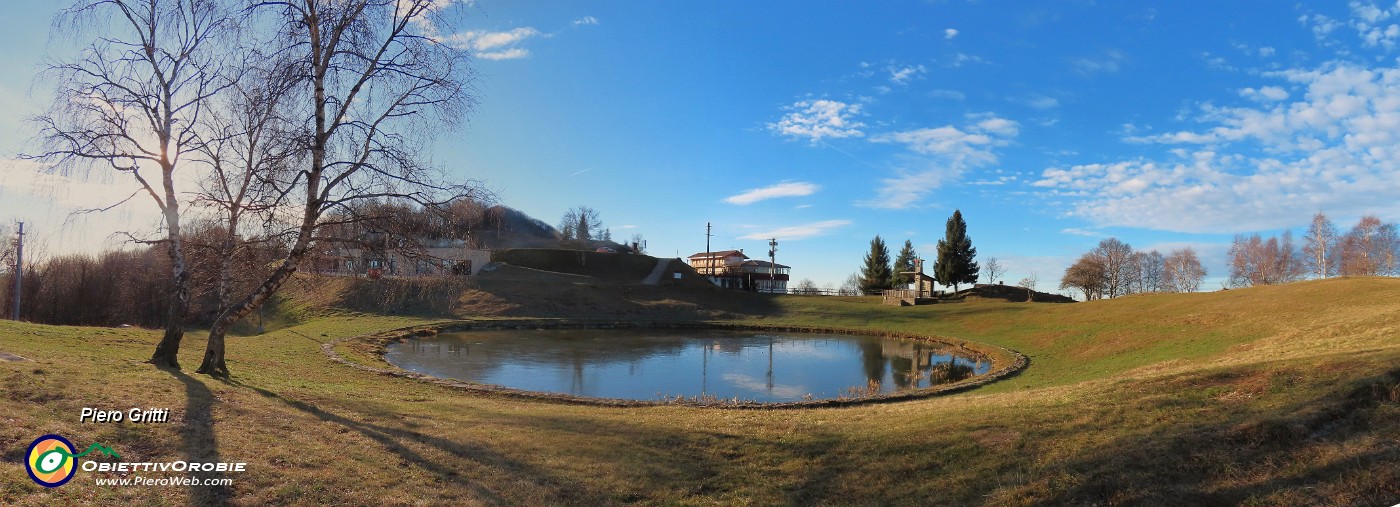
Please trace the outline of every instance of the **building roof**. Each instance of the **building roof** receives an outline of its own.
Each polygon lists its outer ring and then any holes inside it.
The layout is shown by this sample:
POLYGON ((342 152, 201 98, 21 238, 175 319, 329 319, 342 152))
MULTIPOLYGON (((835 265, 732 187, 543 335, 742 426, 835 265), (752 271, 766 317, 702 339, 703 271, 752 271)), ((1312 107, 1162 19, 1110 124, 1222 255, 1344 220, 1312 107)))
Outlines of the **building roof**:
POLYGON ((740 250, 724 250, 726 251, 706 252, 702 252, 694 254, 688 257, 688 259, 726 258, 738 256, 745 259, 749 258, 740 250))
POLYGON ((741 265, 746 266, 756 266, 762 268, 767 268, 771 266, 775 267, 779 269, 791 269, 790 266, 775 263, 771 263, 767 261, 759 260, 749 260, 742 263, 741 265))

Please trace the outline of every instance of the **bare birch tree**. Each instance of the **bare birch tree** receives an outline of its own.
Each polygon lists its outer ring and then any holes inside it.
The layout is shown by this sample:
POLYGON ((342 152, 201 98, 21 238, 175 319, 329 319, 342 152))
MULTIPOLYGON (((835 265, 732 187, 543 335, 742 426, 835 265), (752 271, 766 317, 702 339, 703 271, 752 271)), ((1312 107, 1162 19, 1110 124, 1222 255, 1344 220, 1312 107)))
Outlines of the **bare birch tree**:
POLYGON ((1319 212, 1314 216, 1307 233, 1303 250, 1307 266, 1316 278, 1327 278, 1337 271, 1336 263, 1332 261, 1336 255, 1337 233, 1334 225, 1323 213, 1319 212))
POLYGON ((1193 248, 1188 247, 1170 252, 1163 260, 1163 269, 1162 286, 1165 290, 1177 292, 1197 292, 1207 272, 1193 248))
POLYGON ((990 257, 983 266, 983 271, 988 275, 988 284, 997 284, 996 280, 1005 274, 1005 270, 997 257, 990 257))
POLYGON ((284 180, 299 153, 293 141, 296 133, 282 113, 282 100, 286 99, 292 83, 281 74, 285 68, 253 48, 241 48, 237 78, 221 97, 213 103, 205 116, 196 161, 207 168, 195 204, 215 211, 220 237, 210 246, 216 253, 218 277, 215 282, 217 309, 221 312, 230 305, 234 287, 234 264, 245 244, 276 239, 277 217, 272 215, 280 202, 273 181, 284 180))
POLYGON ((54 103, 48 112, 32 120, 39 124, 43 151, 27 157, 52 163, 57 171, 86 173, 95 168, 131 178, 141 189, 121 202, 145 193, 159 209, 163 218, 164 238, 151 243, 163 242, 171 261, 171 287, 165 333, 150 361, 158 365, 178 368, 177 356, 189 305, 190 283, 181 236, 181 191, 176 189, 176 172, 185 157, 198 147, 195 131, 207 100, 223 87, 215 45, 229 18, 214 0, 83 0, 62 11, 55 22, 56 32, 85 37, 92 32, 95 40, 75 60, 50 67, 48 74, 57 87, 54 103))
POLYGON ((346 210, 358 202, 380 199, 399 199, 438 204, 444 194, 464 193, 466 189, 434 185, 434 173, 423 164, 420 141, 460 121, 471 104, 468 86, 470 75, 465 53, 424 27, 439 20, 437 0, 287 0, 258 2, 254 14, 270 15, 280 37, 273 53, 292 55, 287 76, 294 85, 285 101, 287 116, 298 120, 304 159, 288 179, 273 181, 279 194, 299 208, 287 254, 269 277, 219 315, 211 327, 207 348, 198 372, 227 377, 224 336, 231 325, 258 308, 295 273, 315 242, 323 217, 336 210, 346 210))
POLYGON ((1130 289, 1132 274, 1129 268, 1132 260, 1133 251, 1130 245, 1115 238, 1108 238, 1101 241, 1091 253, 1100 259, 1103 267, 1103 289, 1110 298, 1125 294, 1130 289))
POLYGON ((1300 257, 1293 246, 1291 232, 1285 231, 1281 238, 1272 236, 1265 241, 1258 233, 1248 236, 1236 235, 1233 241, 1228 254, 1230 269, 1230 284, 1240 287, 1286 283, 1298 280, 1303 275, 1304 269, 1300 257))
POLYGON ((1362 217, 1357 224, 1342 238, 1338 241, 1339 259, 1339 272, 1345 276, 1380 276, 1396 274, 1400 265, 1397 261, 1397 255, 1400 255, 1400 237, 1395 223, 1385 223, 1377 215, 1368 215, 1362 217))

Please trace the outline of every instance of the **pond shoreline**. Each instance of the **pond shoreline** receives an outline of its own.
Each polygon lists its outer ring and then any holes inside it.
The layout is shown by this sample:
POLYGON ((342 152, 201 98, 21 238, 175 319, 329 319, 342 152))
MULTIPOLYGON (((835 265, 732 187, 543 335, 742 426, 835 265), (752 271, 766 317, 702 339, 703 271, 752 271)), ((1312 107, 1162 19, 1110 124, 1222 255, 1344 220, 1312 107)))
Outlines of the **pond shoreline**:
POLYGON ((1016 374, 1028 366, 1029 360, 1022 354, 1006 348, 954 338, 902 332, 859 329, 710 322, 625 321, 598 319, 484 319, 451 321, 402 328, 384 332, 336 339, 322 345, 323 353, 333 361, 373 373, 415 380, 474 393, 568 404, 607 407, 644 407, 677 406, 740 409, 780 409, 842 407, 912 400, 967 391, 1016 374), (591 397, 533 391, 426 375, 405 370, 384 361, 384 354, 388 345, 413 337, 430 336, 442 332, 457 332, 479 330, 540 330, 545 329, 633 329, 754 331, 858 335, 926 342, 949 346, 988 358, 992 364, 989 372, 956 382, 929 387, 862 396, 779 402, 762 402, 730 399, 700 400, 694 399, 640 400, 591 397), (372 366, 347 359, 335 350, 338 345, 345 345, 374 358, 383 366, 372 366))

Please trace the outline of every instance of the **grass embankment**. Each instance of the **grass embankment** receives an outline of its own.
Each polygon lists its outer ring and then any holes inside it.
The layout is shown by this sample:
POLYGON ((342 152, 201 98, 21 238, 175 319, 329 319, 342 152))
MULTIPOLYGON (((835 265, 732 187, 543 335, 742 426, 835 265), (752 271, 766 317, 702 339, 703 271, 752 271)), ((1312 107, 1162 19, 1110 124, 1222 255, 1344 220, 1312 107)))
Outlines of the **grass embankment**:
MULTIPOLYGON (((1204 294, 1143 296, 1071 305, 982 302, 897 308, 858 298, 770 297, 757 315, 720 314, 735 321, 895 330, 960 337, 1017 349, 1033 359, 1026 373, 969 393, 886 405, 795 411, 733 411, 684 407, 604 408, 478 396, 404 379, 372 375, 326 360, 319 346, 334 338, 429 322, 430 318, 322 314, 294 327, 229 341, 232 382, 155 369, 142 363, 160 337, 153 331, 55 327, 0 323, 0 349, 31 360, 2 363, 0 503, 36 505, 118 502, 140 504, 184 503, 397 505, 670 503, 1081 504, 1169 504, 1390 505, 1400 496, 1400 279, 1346 279, 1204 294), (80 446, 99 441, 121 452, 125 461, 200 460, 247 461, 249 472, 229 474, 231 487, 97 488, 89 471, 54 491, 41 489, 26 478, 21 463, 27 443, 43 433, 61 433, 80 446), (125 410, 137 406, 171 407, 176 417, 167 425, 77 423, 84 406, 125 410)), ((556 306, 503 301, 498 308, 503 316, 548 312, 556 306)), ((685 309, 710 294, 647 297, 685 309)), ((183 347, 186 368, 196 364, 204 343, 193 334, 183 347)), ((648 301, 633 294, 637 301, 603 308, 621 315, 646 310, 648 301)), ((468 294, 503 297, 485 283, 468 294)))

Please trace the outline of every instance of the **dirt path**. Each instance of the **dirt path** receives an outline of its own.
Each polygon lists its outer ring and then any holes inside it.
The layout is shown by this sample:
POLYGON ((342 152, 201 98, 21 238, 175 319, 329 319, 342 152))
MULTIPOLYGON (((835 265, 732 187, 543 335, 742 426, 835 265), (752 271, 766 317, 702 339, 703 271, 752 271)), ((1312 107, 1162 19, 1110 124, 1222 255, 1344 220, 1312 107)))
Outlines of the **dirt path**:
POLYGON ((659 282, 661 277, 665 272, 671 261, 671 259, 658 259, 657 265, 647 277, 641 282, 645 285, 657 285, 659 282))

